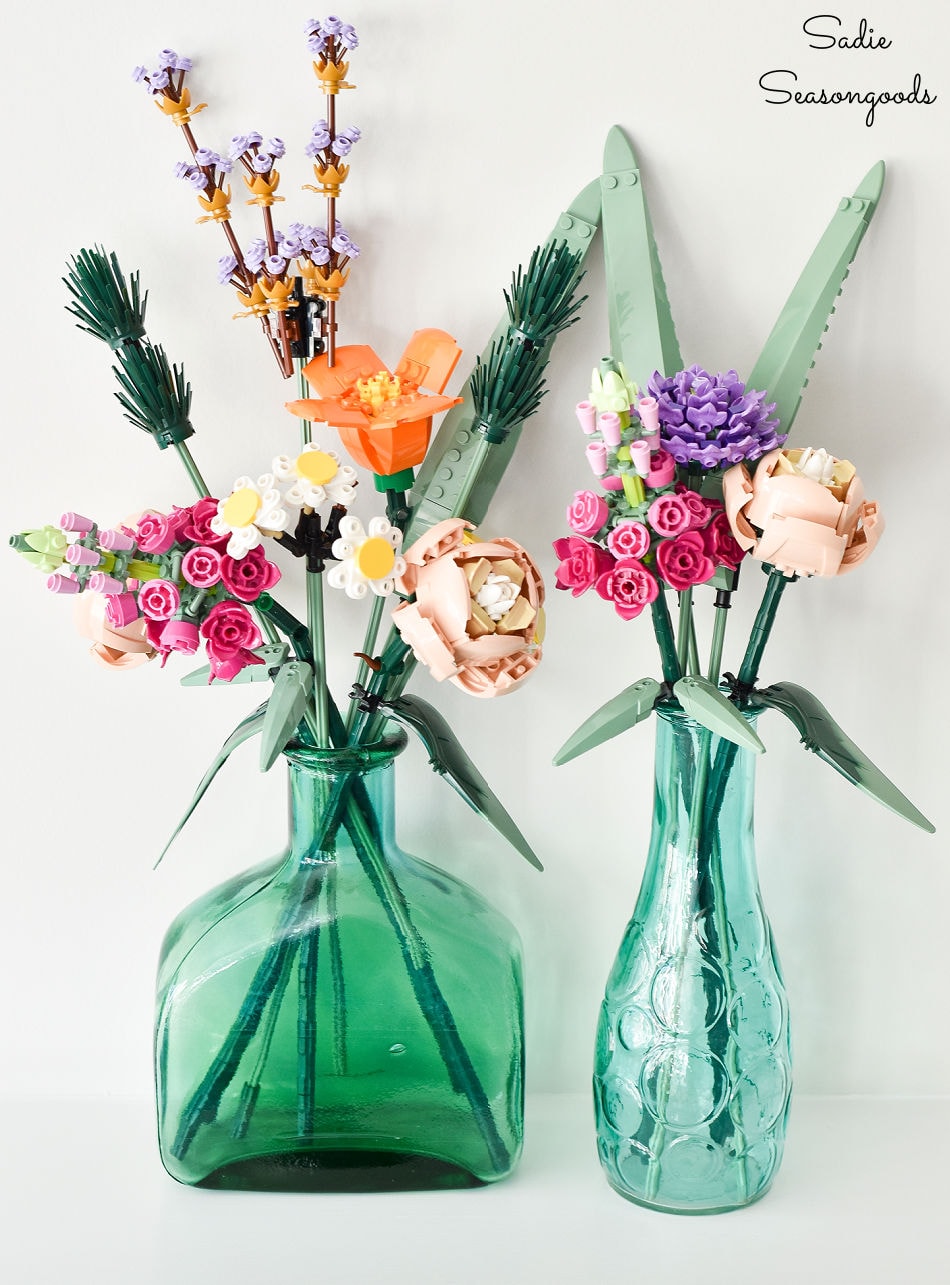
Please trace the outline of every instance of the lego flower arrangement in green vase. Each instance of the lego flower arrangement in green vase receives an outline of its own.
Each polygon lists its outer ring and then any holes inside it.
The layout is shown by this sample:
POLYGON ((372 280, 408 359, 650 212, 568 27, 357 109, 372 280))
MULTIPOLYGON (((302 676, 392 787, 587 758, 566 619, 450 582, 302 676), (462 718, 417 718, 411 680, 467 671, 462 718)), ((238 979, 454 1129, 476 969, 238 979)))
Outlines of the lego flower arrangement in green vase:
POLYGON ((852 570, 870 555, 884 526, 876 503, 867 500, 853 465, 820 449, 783 449, 833 300, 875 207, 884 175, 880 164, 835 215, 749 378, 682 366, 633 153, 619 130, 613 130, 605 151, 604 228, 613 355, 595 369, 590 394, 576 407, 594 480, 574 495, 566 513, 571 534, 556 541, 556 586, 577 596, 593 591, 626 622, 650 614, 663 677, 637 680, 590 717, 566 743, 554 761, 563 764, 657 713, 653 827, 640 893, 609 977, 596 1036, 594 1087, 599 1155, 609 1182, 621 1195, 651 1208, 680 1213, 720 1212, 744 1206, 765 1194, 781 1162, 791 1085, 788 1005, 772 936, 759 894, 753 842, 754 762, 764 748, 756 726, 762 711, 776 708, 794 723, 805 745, 865 791, 926 831, 932 825, 842 732, 814 696, 794 683, 757 686, 764 651, 786 586, 814 575, 833 576, 852 570), (760 606, 736 672, 722 672, 726 621, 741 569, 756 562, 768 576, 760 606), (712 596, 713 620, 708 656, 700 656, 695 606, 704 590, 712 596), (631 372, 646 372, 641 392, 631 372))
POLYGON ((460 395, 444 394, 461 353, 450 334, 419 329, 392 372, 367 344, 338 344, 338 301, 359 249, 339 223, 337 206, 359 129, 338 127, 336 106, 358 38, 351 26, 329 18, 307 24, 307 39, 326 104, 307 147, 325 209, 324 224, 275 226, 283 142, 253 133, 234 138, 227 155, 198 145, 187 58, 165 49, 155 70, 135 72, 192 154, 178 169, 201 203, 199 222, 221 229, 228 242, 218 278, 238 291, 242 316, 257 318, 282 376, 299 375, 300 395, 289 407, 301 419, 299 444, 273 443, 227 491, 207 484, 191 452, 191 390, 181 369, 147 338, 138 274, 125 277, 114 254, 83 249, 70 264, 67 282, 79 324, 110 346, 125 416, 182 462, 196 498, 168 512, 146 510, 105 525, 76 512, 12 540, 57 594, 73 598, 97 660, 119 670, 203 653, 206 665, 181 680, 189 685, 260 684, 265 693, 230 736, 197 789, 184 824, 232 750, 256 735, 264 770, 283 757, 290 777, 291 831, 287 851, 204 895, 177 918, 165 938, 159 966, 155 1064, 160 1149, 167 1171, 185 1184, 264 1189, 406 1188, 490 1182, 508 1174, 520 1153, 523 1123, 522 973, 517 932, 475 889, 397 848, 393 828, 393 764, 411 732, 421 737, 433 766, 523 857, 541 863, 433 705, 404 693, 419 655, 434 673, 484 698, 517 687, 541 654, 543 588, 535 563, 516 541, 487 539, 472 530, 507 463, 522 424, 538 407, 550 345, 575 316, 579 253, 561 237, 538 249, 512 283, 503 324, 460 395), (352 690, 339 705, 327 688, 324 586, 367 603, 368 623, 352 690), (263 235, 243 249, 232 225, 230 176, 236 166, 263 221, 263 235), (306 610, 298 615, 283 600, 280 564, 290 556, 306 566, 306 610), (350 511, 360 484, 357 465, 372 472, 380 511, 365 519, 350 511), (423 475, 446 473, 450 461, 459 487, 453 500, 423 475), (427 460, 433 414, 452 409, 427 460))

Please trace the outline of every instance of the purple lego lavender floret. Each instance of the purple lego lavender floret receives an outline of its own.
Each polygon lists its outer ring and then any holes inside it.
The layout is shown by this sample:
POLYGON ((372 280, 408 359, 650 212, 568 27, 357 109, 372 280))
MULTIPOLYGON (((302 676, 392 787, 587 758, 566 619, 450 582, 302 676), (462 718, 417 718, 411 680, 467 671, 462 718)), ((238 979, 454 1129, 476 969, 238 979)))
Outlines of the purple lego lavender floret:
POLYGON ((154 93, 167 87, 170 83, 170 78, 166 69, 160 69, 151 73, 148 79, 151 88, 154 93))
POLYGON ((184 56, 180 56, 176 59, 175 66, 175 70, 186 72, 191 70, 193 66, 193 60, 184 56))
POLYGON ((146 79, 147 75, 147 70, 143 65, 138 65, 133 69, 132 78, 135 83, 139 83, 146 79))
POLYGON ((356 126, 349 126, 338 132, 340 137, 345 138, 349 140, 351 144, 355 144, 361 137, 361 130, 356 126))
POLYGON ((174 177, 178 179, 186 179, 191 171, 193 167, 183 161, 175 162, 173 170, 174 177))
POLYGON ((332 140, 331 145, 331 149, 334 154, 339 157, 344 157, 348 155, 352 149, 352 142, 342 134, 332 140))
POLYGON ((343 45, 348 49, 352 50, 358 47, 359 41, 357 33, 354 27, 350 24, 342 24, 338 34, 338 38, 343 45))
POLYGON ((757 458, 785 442, 785 436, 777 432, 778 420, 770 417, 775 408, 775 403, 766 403, 766 392, 747 389, 734 370, 712 376, 697 364, 668 378, 655 372, 648 385, 649 392, 657 399, 663 446, 680 465, 698 464, 702 469, 713 469, 757 458))
POLYGON ((251 164, 254 171, 259 174, 268 174, 271 170, 273 166, 273 158, 265 152, 259 152, 251 158, 251 164))
POLYGON ((245 265, 252 271, 256 271, 262 264, 268 253, 267 243, 262 239, 257 239, 251 242, 244 254, 245 265))
POLYGON ((162 68, 174 69, 178 61, 178 55, 174 50, 168 49, 163 49, 158 56, 159 66, 162 68))
POLYGON ((265 258, 262 265, 267 274, 271 276, 277 277, 282 275, 286 269, 287 265, 287 261, 279 255, 270 255, 265 258))
POLYGON ((276 160, 284 156, 286 149, 285 143, 280 139, 276 137, 269 138, 265 145, 265 150, 276 160))
POLYGON ((234 271, 237 267, 237 258, 231 253, 221 256, 218 260, 218 270, 217 279, 219 284, 228 284, 234 271))
POLYGON ((308 249, 308 257, 315 265, 320 266, 326 265, 329 261, 330 257, 330 252, 326 245, 316 245, 308 249))
POLYGON ((323 33, 327 35, 337 35, 343 26, 341 19, 335 15, 329 15, 320 21, 323 33))
POLYGON ((216 164, 219 158, 213 150, 203 147, 197 149, 195 153, 195 163, 201 166, 211 166, 216 164))
POLYGON ((186 176, 186 180, 194 190, 204 190, 208 185, 208 178, 201 170, 196 167, 191 167, 186 176))

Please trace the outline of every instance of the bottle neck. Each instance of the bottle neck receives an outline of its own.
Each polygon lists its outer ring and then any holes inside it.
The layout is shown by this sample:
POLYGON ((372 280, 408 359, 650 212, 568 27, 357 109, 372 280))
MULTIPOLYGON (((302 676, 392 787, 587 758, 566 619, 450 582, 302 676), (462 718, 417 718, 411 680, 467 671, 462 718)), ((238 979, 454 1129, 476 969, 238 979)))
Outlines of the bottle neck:
POLYGON ((356 808, 361 822, 368 824, 383 848, 394 847, 394 761, 406 744, 406 736, 400 732, 367 746, 332 749, 297 748, 286 752, 290 774, 291 839, 290 856, 295 864, 344 860, 354 853, 351 833, 356 808))

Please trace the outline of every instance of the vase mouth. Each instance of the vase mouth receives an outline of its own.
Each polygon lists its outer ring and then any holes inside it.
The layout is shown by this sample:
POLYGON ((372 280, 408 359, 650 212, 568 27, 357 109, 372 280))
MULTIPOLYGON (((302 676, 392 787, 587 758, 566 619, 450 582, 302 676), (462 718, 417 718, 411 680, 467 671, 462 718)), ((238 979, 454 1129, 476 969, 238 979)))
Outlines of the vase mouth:
MULTIPOLYGON (((690 716, 677 701, 673 696, 662 701, 655 706, 655 710, 658 717, 676 727, 680 727, 687 730, 696 730, 700 732, 707 730, 702 723, 690 716)), ((760 708, 737 706, 736 709, 747 722, 754 725, 762 711, 760 708)), ((720 691, 724 694, 728 694, 728 687, 720 687, 720 691)))
POLYGON ((395 727, 368 744, 320 748, 293 742, 282 753, 291 765, 310 771, 331 771, 335 774, 347 772, 362 772, 388 764, 405 749, 408 743, 407 733, 400 727, 395 727))

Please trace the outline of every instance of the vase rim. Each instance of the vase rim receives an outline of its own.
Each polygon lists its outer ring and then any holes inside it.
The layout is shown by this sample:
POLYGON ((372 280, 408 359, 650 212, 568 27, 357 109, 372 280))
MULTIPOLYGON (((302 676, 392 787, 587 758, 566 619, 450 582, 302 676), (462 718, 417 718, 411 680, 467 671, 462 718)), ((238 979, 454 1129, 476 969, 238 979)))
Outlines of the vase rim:
MULTIPOLYGON (((700 731, 707 730, 702 723, 690 716, 674 698, 670 698, 668 701, 659 703, 654 707, 659 717, 672 724, 694 728, 700 731)), ((736 706, 738 712, 749 722, 754 722, 762 712, 760 708, 736 706)))
POLYGON ((386 765, 405 749, 408 743, 407 733, 400 727, 395 727, 368 744, 348 745, 341 747, 332 746, 323 748, 295 743, 284 748, 283 755, 291 765, 311 771, 331 771, 335 773, 364 771, 386 765))

